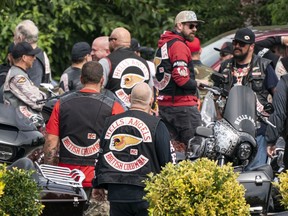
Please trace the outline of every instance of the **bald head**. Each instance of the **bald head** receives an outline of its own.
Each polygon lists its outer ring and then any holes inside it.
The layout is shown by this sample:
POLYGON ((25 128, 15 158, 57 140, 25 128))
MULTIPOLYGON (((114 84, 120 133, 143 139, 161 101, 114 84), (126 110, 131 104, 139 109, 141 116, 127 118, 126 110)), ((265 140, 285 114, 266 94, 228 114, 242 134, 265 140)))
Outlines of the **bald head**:
POLYGON ((102 36, 95 38, 95 39, 92 44, 92 49, 91 54, 93 62, 94 61, 99 61, 100 59, 105 57, 110 54, 109 45, 109 37, 107 36, 102 36))
POLYGON ((141 106, 144 108, 150 107, 150 103, 152 102, 152 96, 153 98, 152 90, 148 84, 144 82, 143 83, 139 83, 134 86, 131 92, 131 107, 136 105, 140 105, 141 106))
POLYGON ((113 30, 110 36, 110 40, 109 47, 111 52, 116 49, 120 47, 130 47, 131 41, 131 37, 130 32, 126 29, 122 27, 118 27, 113 30))

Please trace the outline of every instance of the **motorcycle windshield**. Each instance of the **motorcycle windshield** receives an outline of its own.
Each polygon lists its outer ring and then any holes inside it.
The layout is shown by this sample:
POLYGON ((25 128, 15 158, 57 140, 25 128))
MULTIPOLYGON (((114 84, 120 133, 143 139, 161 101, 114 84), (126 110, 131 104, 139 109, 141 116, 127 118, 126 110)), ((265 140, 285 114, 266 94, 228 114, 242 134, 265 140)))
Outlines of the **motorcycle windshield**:
POLYGON ((217 116, 216 109, 214 104, 213 95, 211 92, 208 92, 206 95, 202 104, 201 111, 201 117, 203 122, 207 125, 212 122, 215 122, 217 120, 217 116))
POLYGON ((225 108, 223 117, 237 130, 243 132, 249 133, 250 135, 255 136, 256 130, 256 96, 253 91, 249 87, 245 86, 234 86, 230 91, 228 97, 225 108))

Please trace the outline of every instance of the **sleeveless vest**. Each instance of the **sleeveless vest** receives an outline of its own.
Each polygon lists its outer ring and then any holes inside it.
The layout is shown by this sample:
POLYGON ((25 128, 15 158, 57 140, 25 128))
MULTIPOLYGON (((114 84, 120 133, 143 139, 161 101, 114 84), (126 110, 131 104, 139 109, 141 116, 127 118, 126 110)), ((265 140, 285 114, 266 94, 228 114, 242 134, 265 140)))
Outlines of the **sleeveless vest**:
POLYGON ((96 167, 96 178, 98 185, 104 185, 108 183, 115 183, 133 185, 144 187, 144 183, 142 181, 147 178, 147 174, 151 172, 156 173, 160 173, 160 168, 155 149, 155 132, 160 119, 154 117, 141 111, 130 110, 118 115, 110 118, 106 125, 108 128, 104 129, 103 140, 101 138, 101 147, 103 151, 100 155, 96 167))
POLYGON ((99 150, 100 137, 104 126, 105 119, 111 116, 114 101, 107 97, 99 93, 90 93, 74 92, 60 98, 60 107, 59 120, 60 134, 59 136, 61 145, 60 146, 60 162, 69 164, 82 165, 94 165, 95 163, 96 154, 99 150))
MULTIPOLYGON (((267 99, 269 93, 267 89, 265 89, 264 82, 266 76, 265 71, 267 67, 271 62, 271 61, 267 59, 261 58, 255 55, 253 55, 253 56, 249 71, 247 75, 243 77, 242 84, 243 85, 250 87, 256 94, 259 101, 262 105, 264 105, 268 102, 267 99)), ((228 77, 227 78, 228 82, 223 85, 224 88, 228 91, 231 89, 235 81, 233 75, 232 77, 233 65, 235 62, 234 63, 233 59, 229 59, 222 64, 220 69, 221 73, 228 77)))
POLYGON ((132 51, 127 48, 119 48, 111 53, 110 55, 106 57, 110 60, 111 66, 111 70, 108 77, 108 82, 106 88, 110 90, 129 108, 130 104, 128 96, 131 92, 132 88, 139 82, 144 82, 149 83, 150 77, 150 73, 148 65, 145 59, 141 58, 132 51))
MULTIPOLYGON (((180 40, 176 38, 172 40, 171 40, 166 43, 160 48, 159 47, 156 51, 154 62, 156 66, 156 72, 157 86, 159 90, 159 95, 170 95, 175 96, 180 95, 178 96, 191 95, 195 95, 196 92, 191 92, 191 90, 186 90, 182 88, 177 88, 176 84, 172 78, 172 74, 173 66, 170 60, 168 53, 170 48, 176 40, 180 41, 180 40)), ((194 70, 192 60, 191 61, 187 63, 189 64, 187 66, 190 72, 190 78, 195 79, 194 70)))

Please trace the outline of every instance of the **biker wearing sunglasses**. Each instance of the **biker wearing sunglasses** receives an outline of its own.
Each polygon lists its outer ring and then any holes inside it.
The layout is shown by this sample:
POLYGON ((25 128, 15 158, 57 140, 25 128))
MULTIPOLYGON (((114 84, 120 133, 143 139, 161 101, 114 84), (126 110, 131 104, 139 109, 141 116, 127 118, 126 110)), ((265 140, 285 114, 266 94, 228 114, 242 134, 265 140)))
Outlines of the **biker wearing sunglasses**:
POLYGON ((158 47, 154 61, 156 68, 156 77, 155 86, 157 86, 159 90, 158 102, 159 106, 159 114, 166 125, 167 126, 172 137, 171 138, 187 145, 189 140, 194 136, 195 130, 201 123, 201 117, 197 107, 197 98, 196 94, 197 90, 197 83, 195 77, 191 54, 190 50, 184 41, 193 41, 196 34, 199 23, 203 23, 203 21, 197 19, 195 12, 191 11, 182 11, 176 15, 174 29, 171 31, 166 31, 160 36, 160 40, 158 42, 158 47))
MULTIPOLYGON (((268 96, 273 95, 276 86, 278 82, 278 79, 273 68, 271 64, 271 60, 266 59, 261 57, 254 54, 255 40, 255 35, 250 29, 246 28, 242 28, 237 31, 234 38, 232 42, 233 48, 233 58, 225 61, 221 64, 219 72, 223 74, 227 77, 227 82, 223 84, 215 84, 224 88, 228 91, 235 85, 244 85, 249 87, 256 93, 257 99, 257 109, 260 113, 264 114, 263 108, 268 102, 268 96)), ((253 161, 248 165, 246 169, 251 169, 257 166, 260 166, 266 163, 267 157, 267 153, 266 149, 267 145, 265 137, 266 126, 261 122, 261 127, 257 129, 257 134, 256 141, 257 139, 258 150, 256 155, 253 161)))

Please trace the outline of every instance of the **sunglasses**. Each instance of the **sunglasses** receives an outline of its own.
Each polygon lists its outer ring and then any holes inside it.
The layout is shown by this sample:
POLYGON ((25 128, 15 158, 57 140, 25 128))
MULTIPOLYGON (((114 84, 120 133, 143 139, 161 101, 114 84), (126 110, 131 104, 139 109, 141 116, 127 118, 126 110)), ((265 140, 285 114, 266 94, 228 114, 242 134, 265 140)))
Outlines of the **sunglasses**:
POLYGON ((196 28, 196 29, 200 27, 198 24, 188 23, 184 23, 182 24, 188 25, 189 29, 193 29, 196 28))
POLYGON ((109 42, 115 40, 117 40, 117 38, 109 37, 108 41, 109 39, 109 42))
POLYGON ((233 46, 236 46, 238 43, 240 47, 244 47, 248 44, 241 41, 233 40, 232 43, 233 46))

